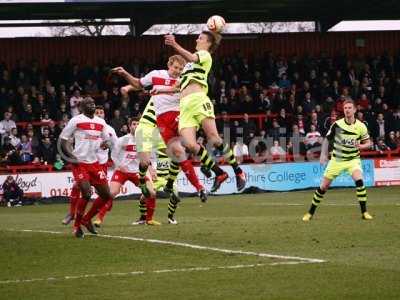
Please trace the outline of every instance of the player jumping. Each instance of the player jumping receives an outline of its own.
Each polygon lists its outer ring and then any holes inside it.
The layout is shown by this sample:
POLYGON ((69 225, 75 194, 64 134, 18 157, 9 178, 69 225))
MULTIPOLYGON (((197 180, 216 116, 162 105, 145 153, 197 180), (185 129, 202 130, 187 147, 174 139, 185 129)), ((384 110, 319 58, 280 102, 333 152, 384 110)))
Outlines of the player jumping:
POLYGON ((205 133, 208 140, 215 148, 223 153, 226 160, 232 167, 236 176, 236 184, 239 191, 245 188, 246 181, 245 174, 239 166, 228 144, 224 144, 218 133, 216 126, 213 104, 207 95, 208 89, 207 79, 212 65, 212 59, 211 54, 218 48, 221 38, 219 34, 207 31, 203 31, 196 40, 196 48, 197 52, 192 53, 185 49, 175 41, 175 37, 172 35, 165 36, 165 44, 172 47, 188 61, 181 75, 180 88, 180 107, 179 130, 185 146, 195 155, 199 156, 202 162, 208 162, 208 168, 213 170, 216 175, 214 183, 211 191, 215 192, 224 181, 228 179, 228 174, 218 167, 212 159, 205 148, 197 143, 196 138, 196 132, 201 126, 205 133))

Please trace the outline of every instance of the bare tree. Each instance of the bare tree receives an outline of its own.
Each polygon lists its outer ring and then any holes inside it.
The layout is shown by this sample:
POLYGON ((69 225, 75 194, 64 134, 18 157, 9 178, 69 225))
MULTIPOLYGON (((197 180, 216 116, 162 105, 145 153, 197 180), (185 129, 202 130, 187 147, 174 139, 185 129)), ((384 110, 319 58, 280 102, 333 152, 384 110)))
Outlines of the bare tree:
MULTIPOLYGON (((313 31, 315 30, 315 26, 314 22, 262 22, 258 23, 251 23, 235 24, 232 26, 228 23, 223 32, 232 34, 239 33, 254 33, 261 34, 277 32, 302 32, 313 31)), ((206 28, 204 24, 160 24, 152 26, 145 34, 156 35, 160 35, 169 33, 180 34, 197 34, 206 28)))
POLYGON ((316 25, 312 22, 261 22, 259 23, 247 23, 245 26, 245 30, 249 33, 262 33, 283 32, 301 32, 314 31, 316 25))
POLYGON ((158 25, 154 25, 145 32, 145 34, 152 35, 161 35, 170 33, 173 34, 187 34, 189 35, 194 34, 198 34, 203 30, 206 28, 205 24, 156 24, 158 25))
MULTIPOLYGON (((96 19, 81 19, 67 26, 53 26, 49 27, 50 32, 52 36, 64 37, 65 36, 102 36, 106 34, 109 35, 119 35, 124 34, 129 30, 126 28, 123 33, 122 27, 126 27, 128 26, 117 26, 101 24, 91 25, 87 23, 92 23, 99 22, 99 23, 107 21, 106 19, 94 20, 96 19)), ((59 21, 54 21, 55 24, 59 21)))

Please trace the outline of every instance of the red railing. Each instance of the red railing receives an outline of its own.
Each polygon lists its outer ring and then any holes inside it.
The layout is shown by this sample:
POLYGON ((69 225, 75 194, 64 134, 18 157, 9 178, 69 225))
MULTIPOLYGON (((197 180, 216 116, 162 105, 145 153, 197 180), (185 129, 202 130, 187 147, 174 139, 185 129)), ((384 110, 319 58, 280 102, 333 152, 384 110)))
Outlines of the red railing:
POLYGON ((0 167, 0 173, 11 174, 15 174, 25 172, 49 172, 53 171, 53 167, 52 165, 44 164, 27 164, 25 165, 9 165, 4 167, 0 167))
MULTIPOLYGON (((49 172, 54 171, 53 165, 46 164, 29 164, 25 165, 11 165, 3 167, 0 167, 0 174, 14 174, 26 172, 49 172)), ((365 151, 361 152, 361 158, 374 158, 391 159, 400 158, 400 147, 399 149, 390 151, 365 151)), ((285 155, 271 155, 266 158, 266 163, 274 163, 289 162, 304 161, 305 157, 301 155, 283 154, 285 155)), ((243 163, 254 163, 253 157, 248 156, 243 156, 243 163)), ((72 169, 68 163, 64 168, 63 171, 72 169)), ((225 163, 222 157, 218 163, 225 164, 225 163)), ((113 163, 109 161, 107 166, 112 167, 113 163)), ((200 161, 195 161, 195 164, 198 165, 200 161)), ((314 159, 317 160, 318 159, 315 155, 314 159)))

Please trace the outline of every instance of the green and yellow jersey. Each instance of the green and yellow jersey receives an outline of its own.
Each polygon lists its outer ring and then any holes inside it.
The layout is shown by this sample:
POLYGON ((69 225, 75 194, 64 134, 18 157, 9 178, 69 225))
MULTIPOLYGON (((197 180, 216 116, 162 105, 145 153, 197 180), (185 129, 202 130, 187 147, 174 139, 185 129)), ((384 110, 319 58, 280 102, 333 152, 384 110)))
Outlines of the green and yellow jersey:
POLYGON ((201 50, 195 53, 198 56, 199 60, 198 62, 191 62, 186 64, 181 75, 180 86, 181 91, 191 82, 189 81, 194 81, 198 83, 203 86, 203 90, 207 95, 208 89, 208 84, 207 79, 212 66, 212 59, 211 54, 205 50, 201 50))
POLYGON ((348 124, 345 120, 345 118, 342 118, 333 123, 330 128, 326 136, 331 145, 333 145, 332 158, 337 160, 348 161, 360 158, 360 154, 359 150, 356 145, 361 142, 369 139, 368 131, 366 125, 357 119, 353 124, 348 124))
POLYGON ((142 116, 139 121, 139 124, 151 125, 152 127, 156 127, 156 120, 154 104, 153 98, 150 98, 150 99, 143 112, 142 116))

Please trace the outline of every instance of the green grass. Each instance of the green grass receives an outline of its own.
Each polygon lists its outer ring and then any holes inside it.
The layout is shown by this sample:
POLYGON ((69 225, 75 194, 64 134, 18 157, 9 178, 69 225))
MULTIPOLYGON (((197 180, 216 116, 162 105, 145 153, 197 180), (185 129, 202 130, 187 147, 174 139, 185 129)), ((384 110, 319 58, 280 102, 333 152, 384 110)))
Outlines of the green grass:
POLYGON ((83 240, 73 238, 69 227, 62 226, 60 222, 67 209, 67 205, 46 205, 0 209, 0 299, 281 299, 400 299, 400 216, 399 187, 369 189, 369 212, 376 217, 372 222, 361 220, 354 189, 340 189, 329 191, 325 200, 310 223, 303 223, 300 218, 308 208, 313 191, 217 197, 210 197, 209 202, 201 205, 197 199, 185 199, 178 210, 177 217, 180 224, 176 226, 166 224, 167 201, 159 200, 157 211, 157 219, 165 223, 159 227, 129 225, 137 216, 137 202, 131 201, 116 202, 101 230, 103 234, 182 242, 210 247, 322 259, 327 262, 316 264, 270 265, 287 260, 193 249, 173 245, 155 244, 143 241, 112 239, 87 235, 83 240), (124 273, 136 271, 145 273, 138 275, 114 275, 65 280, 64 276, 79 276, 87 274, 124 273), (158 270, 187 269, 199 267, 211 268, 197 271, 154 273, 158 270), (8 280, 43 279, 53 277, 58 280, 11 283, 1 283, 8 280), (54 234, 17 231, 22 229, 59 231, 63 234, 54 234), (232 269, 221 269, 217 267, 263 264, 263 266, 232 269))

